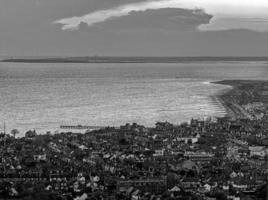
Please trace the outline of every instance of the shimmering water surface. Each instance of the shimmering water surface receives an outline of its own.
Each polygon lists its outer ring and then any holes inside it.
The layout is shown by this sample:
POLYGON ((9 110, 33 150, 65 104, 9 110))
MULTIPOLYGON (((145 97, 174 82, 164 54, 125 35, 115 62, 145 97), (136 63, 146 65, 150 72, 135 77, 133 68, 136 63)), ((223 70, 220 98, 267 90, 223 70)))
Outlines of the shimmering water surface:
POLYGON ((5 120, 8 131, 16 127, 21 133, 29 129, 35 129, 40 133, 57 129, 61 125, 81 125, 119 126, 127 122, 136 122, 148 126, 152 126, 158 121, 169 121, 176 124, 194 118, 203 118, 207 116, 224 116, 225 108, 211 97, 229 86, 210 84, 209 81, 228 79, 268 79, 268 65, 264 63, 222 63, 160 64, 34 64, 12 63, 0 63, 0 128, 2 128, 5 120))

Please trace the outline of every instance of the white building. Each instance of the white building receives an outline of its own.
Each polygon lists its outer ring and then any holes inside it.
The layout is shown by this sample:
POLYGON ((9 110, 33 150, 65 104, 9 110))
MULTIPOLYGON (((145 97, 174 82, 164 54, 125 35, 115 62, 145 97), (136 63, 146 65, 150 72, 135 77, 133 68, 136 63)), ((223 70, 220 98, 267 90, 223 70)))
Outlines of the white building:
POLYGON ((264 146, 251 146, 253 147, 249 147, 250 152, 250 156, 256 156, 265 157, 266 153, 266 150, 264 146))

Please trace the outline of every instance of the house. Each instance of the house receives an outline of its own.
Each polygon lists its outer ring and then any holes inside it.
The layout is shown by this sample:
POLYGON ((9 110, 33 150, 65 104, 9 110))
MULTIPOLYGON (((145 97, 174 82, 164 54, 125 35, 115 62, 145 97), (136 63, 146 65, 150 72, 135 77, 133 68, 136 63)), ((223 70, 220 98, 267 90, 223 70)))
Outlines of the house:
POLYGON ((118 192, 125 191, 129 188, 131 187, 135 187, 134 188, 144 192, 149 192, 157 194, 161 194, 166 191, 167 187, 167 178, 165 177, 161 178, 148 178, 133 180, 123 180, 121 179, 117 181, 117 190, 118 192))
POLYGON ((31 131, 33 130, 30 130, 25 133, 25 138, 30 140, 35 139, 35 138, 37 135, 37 134, 35 130, 31 131))
POLYGON ((210 162, 214 156, 214 155, 209 153, 203 152, 185 152, 184 157, 190 160, 197 162, 210 162))
POLYGON ((229 200, 240 200, 240 197, 235 196, 231 195, 228 195, 227 198, 229 200))
POLYGON ((152 155, 155 157, 159 157, 164 156, 165 150, 163 149, 159 150, 155 150, 155 153, 152 155))
POLYGON ((185 170, 193 170, 199 172, 200 170, 197 164, 194 162, 190 160, 186 160, 182 163, 181 164, 181 168, 185 170))
POLYGON ((47 155, 45 154, 35 154, 37 155, 33 155, 34 160, 38 162, 42 161, 46 161, 47 159, 47 155))
POLYGON ((199 178, 185 178, 181 184, 184 190, 187 191, 193 191, 198 189, 199 187, 200 189, 201 184, 199 178))
POLYGON ((139 200, 140 199, 139 196, 140 192, 141 191, 138 190, 134 191, 131 195, 131 200, 139 200))
POLYGON ((252 146, 250 147, 249 148, 251 158, 253 156, 265 157, 266 153, 266 150, 264 146, 252 146))
POLYGON ((200 138, 199 134, 197 137, 183 137, 177 138, 177 141, 179 141, 183 142, 187 144, 194 144, 198 142, 198 138, 200 138))

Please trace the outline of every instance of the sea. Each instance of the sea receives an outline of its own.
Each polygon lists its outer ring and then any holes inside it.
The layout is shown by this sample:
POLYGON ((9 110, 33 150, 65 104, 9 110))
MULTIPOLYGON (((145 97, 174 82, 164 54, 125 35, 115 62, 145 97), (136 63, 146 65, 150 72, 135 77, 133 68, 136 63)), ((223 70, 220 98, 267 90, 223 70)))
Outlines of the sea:
POLYGON ((0 132, 4 130, 4 123, 7 132, 17 128, 22 136, 28 130, 35 130, 42 135, 48 131, 60 131, 60 125, 114 126, 118 126, 133 122, 150 127, 154 126, 157 121, 166 121, 176 124, 191 120, 193 118, 204 119, 210 117, 218 117, 225 116, 226 110, 214 96, 232 87, 226 85, 214 84, 213 81, 228 79, 268 79, 268 64, 263 62, 202 62, 198 63, 151 64, 147 63, 138 64, 134 63, 124 63, 118 64, 108 63, 104 64, 50 63, 0 63, 0 132))

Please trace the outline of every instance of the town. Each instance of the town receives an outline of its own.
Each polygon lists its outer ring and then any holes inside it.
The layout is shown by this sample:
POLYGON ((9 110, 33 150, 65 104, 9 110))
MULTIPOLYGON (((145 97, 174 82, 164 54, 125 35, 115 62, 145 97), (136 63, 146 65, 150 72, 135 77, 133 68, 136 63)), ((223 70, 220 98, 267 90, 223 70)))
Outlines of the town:
POLYGON ((177 125, 166 122, 156 122, 155 127, 149 128, 135 123, 127 124, 117 127, 107 127, 94 130, 89 130, 82 134, 74 131, 67 131, 54 134, 39 134, 34 130, 27 131, 23 137, 17 137, 18 131, 14 129, 10 134, 1 133, 0 138, 0 152, 1 156, 0 165, 0 198, 5 199, 73 199, 77 200, 96 199, 156 200, 167 199, 202 199, 206 200, 221 199, 239 200, 246 199, 266 199, 267 193, 268 126, 267 93, 268 87, 263 83, 248 87, 242 82, 234 82, 237 86, 222 98, 230 110, 230 116, 216 118, 196 119, 177 125))

